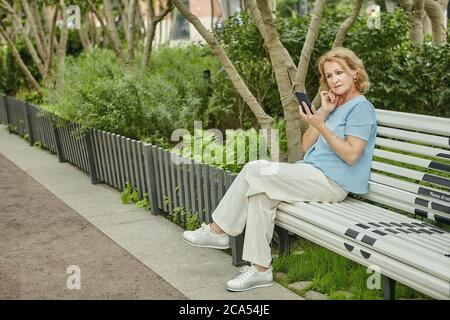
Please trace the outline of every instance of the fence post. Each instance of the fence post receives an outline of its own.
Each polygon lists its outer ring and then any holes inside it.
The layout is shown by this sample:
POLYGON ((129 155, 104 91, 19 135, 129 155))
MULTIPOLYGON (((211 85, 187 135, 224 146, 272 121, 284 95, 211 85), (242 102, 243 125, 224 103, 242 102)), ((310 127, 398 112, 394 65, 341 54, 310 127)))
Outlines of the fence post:
POLYGON ((155 177, 155 161, 159 161, 156 159, 154 159, 153 155, 152 148, 156 148, 150 144, 144 143, 144 162, 146 174, 147 186, 149 197, 150 202, 151 200, 151 212, 154 216, 162 213, 162 210, 159 209, 158 204, 156 184, 155 177))
POLYGON ((34 140, 35 142, 31 119, 31 107, 29 103, 27 102, 25 102, 26 113, 27 125, 29 140, 29 145, 32 146, 34 145, 34 140))
POLYGON ((100 181, 98 177, 96 168, 95 163, 95 155, 93 145, 92 133, 92 129, 88 129, 84 137, 88 156, 89 170, 90 175, 92 184, 98 184, 100 181))
POLYGON ((2 98, 4 102, 5 112, 6 120, 6 124, 9 125, 10 123, 10 116, 8 104, 7 100, 8 102, 7 96, 3 94, 2 97, 2 98))
POLYGON ((64 160, 62 149, 61 142, 57 125, 55 122, 53 117, 51 117, 51 122, 53 129, 52 131, 55 139, 58 159, 60 163, 65 162, 65 158, 64 160))

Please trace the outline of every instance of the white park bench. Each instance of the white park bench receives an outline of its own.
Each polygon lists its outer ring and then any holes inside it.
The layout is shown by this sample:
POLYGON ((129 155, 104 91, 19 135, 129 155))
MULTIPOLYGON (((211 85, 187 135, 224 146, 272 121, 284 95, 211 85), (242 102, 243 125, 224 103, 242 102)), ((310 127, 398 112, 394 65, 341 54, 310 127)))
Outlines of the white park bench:
MULTIPOLYGON (((423 219, 433 220, 442 224, 450 225, 450 119, 398 112, 377 110, 378 133, 369 185, 369 192, 361 197, 350 195, 343 202, 335 203, 300 202, 292 204, 280 202, 277 213, 275 234, 280 246, 280 254, 289 252, 289 232, 296 234, 347 258, 382 273, 384 295, 384 299, 394 299, 396 281, 436 299, 450 299, 450 232, 423 219)), ((232 239, 233 263, 239 265, 245 263, 241 260, 242 248, 242 235, 232 239)))

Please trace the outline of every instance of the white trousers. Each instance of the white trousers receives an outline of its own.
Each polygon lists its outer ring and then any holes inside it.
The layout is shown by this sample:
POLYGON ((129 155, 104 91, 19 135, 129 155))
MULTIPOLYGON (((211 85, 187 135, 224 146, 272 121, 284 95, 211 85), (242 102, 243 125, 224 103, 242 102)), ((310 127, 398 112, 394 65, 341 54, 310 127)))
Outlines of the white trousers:
POLYGON ((277 207, 280 202, 292 203, 301 201, 338 202, 344 200, 348 193, 344 190, 333 180, 324 175, 323 172, 311 165, 302 163, 296 164, 272 162, 265 160, 256 160, 247 163, 237 176, 212 214, 212 218, 217 225, 228 234, 232 236, 238 236, 246 227, 242 259, 262 266, 269 267, 271 262, 271 251, 270 244, 272 239, 277 207))

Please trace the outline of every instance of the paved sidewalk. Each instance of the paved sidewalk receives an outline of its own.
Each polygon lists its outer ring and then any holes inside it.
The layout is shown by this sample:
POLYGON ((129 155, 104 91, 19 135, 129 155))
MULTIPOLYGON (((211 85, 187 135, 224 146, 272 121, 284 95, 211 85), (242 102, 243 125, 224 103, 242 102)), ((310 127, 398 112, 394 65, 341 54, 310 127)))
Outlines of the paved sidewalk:
MULTIPOLYGON (((19 167, 113 241, 124 249, 189 299, 270 299, 301 300, 302 298, 277 284, 268 288, 262 288, 240 293, 230 293, 225 288, 225 283, 237 273, 238 269, 232 266, 230 256, 218 250, 199 248, 187 245, 181 239, 182 228, 159 216, 153 216, 149 213, 132 205, 121 205, 119 192, 104 184, 92 185, 88 175, 68 163, 58 163, 57 156, 41 149, 31 147, 17 135, 9 134, 5 126, 0 126, 0 153, 19 167)), ((25 202, 27 195, 23 195, 25 202)))

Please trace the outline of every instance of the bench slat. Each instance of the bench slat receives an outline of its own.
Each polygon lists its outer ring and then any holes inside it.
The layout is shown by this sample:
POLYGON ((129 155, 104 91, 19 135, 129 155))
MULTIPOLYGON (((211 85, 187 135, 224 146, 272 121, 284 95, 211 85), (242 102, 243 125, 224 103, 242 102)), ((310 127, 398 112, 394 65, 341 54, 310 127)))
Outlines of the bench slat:
POLYGON ((408 203, 402 202, 395 199, 389 198, 383 195, 373 193, 369 193, 363 198, 382 204, 405 211, 405 212, 421 216, 426 218, 432 220, 446 224, 450 224, 450 221, 445 217, 444 217, 442 213, 434 211, 433 209, 428 209, 426 210, 417 208, 417 206, 412 205, 408 203))
MULTIPOLYGON (((438 176, 405 168, 375 161, 372 161, 372 169, 374 169, 394 174, 421 181, 430 183, 448 188, 450 188, 450 180, 443 177, 438 176)), ((448 191, 448 189, 444 191, 448 191)))
POLYGON ((377 137, 376 140, 376 146, 394 149, 398 150, 417 154, 431 157, 435 157, 445 159, 450 159, 450 151, 438 148, 434 148, 400 141, 377 137))
POLYGON ((427 223, 417 220, 413 220, 415 224, 412 224, 410 218, 405 215, 399 214, 394 214, 381 208, 355 199, 355 202, 345 201, 330 207, 326 204, 322 204, 322 207, 332 211, 334 210, 337 214, 351 215, 356 220, 363 224, 368 230, 375 229, 370 231, 377 234, 381 231, 391 234, 398 234, 399 237, 405 232, 412 232, 408 235, 409 240, 420 246, 427 247, 441 254, 445 254, 449 251, 450 234, 427 223), (418 228, 424 228, 427 230, 435 230, 436 233, 440 233, 439 237, 433 236, 424 238, 418 233, 414 232, 418 228), (341 210, 337 213, 336 210, 341 210))
POLYGON ((450 119, 439 117, 417 114, 386 110, 376 109, 377 123, 388 126, 410 130, 419 131, 436 134, 446 136, 450 136, 450 119))
POLYGON ((370 176, 370 180, 378 183, 394 187, 399 189, 417 194, 424 196, 428 199, 437 199, 445 202, 450 203, 450 193, 446 193, 441 190, 436 189, 416 184, 403 180, 381 174, 374 172, 372 172, 370 176))
MULTIPOLYGON (((364 216, 360 210, 347 210, 346 214, 342 215, 343 210, 343 206, 336 204, 314 203, 308 203, 314 208, 308 207, 308 209, 330 221, 333 221, 341 225, 358 233, 354 238, 367 244, 374 246, 377 241, 385 241, 385 244, 391 246, 397 251, 391 254, 399 254, 404 255, 403 251, 409 253, 412 249, 415 255, 420 255, 429 254, 434 258, 433 263, 446 265, 447 261, 445 254, 449 254, 450 238, 441 235, 430 231, 434 228, 421 225, 420 227, 412 227, 417 233, 408 235, 401 231, 397 230, 395 224, 400 225, 399 229, 403 230, 400 223, 392 221, 394 214, 382 216, 378 216, 379 227, 371 227, 379 231, 383 231, 388 234, 384 236, 367 230, 371 228, 362 227, 360 222, 368 222, 373 220, 366 221, 364 216), (428 244, 440 242, 443 246, 439 248, 437 247, 430 251, 428 244), (414 243, 414 239, 418 237, 421 239, 414 243), (364 240, 368 236, 371 241, 364 240), (386 223, 387 227, 382 225, 386 223)), ((400 215, 402 222, 416 223, 415 219, 400 215)), ((370 212, 376 212, 378 208, 374 207, 370 212)))
POLYGON ((442 171, 448 173, 450 172, 450 165, 443 163, 411 156, 383 150, 375 149, 374 152, 374 156, 390 160, 396 161, 426 168, 431 169, 442 171))
POLYGON ((420 133, 409 131, 378 126, 377 129, 377 136, 384 136, 392 138, 396 138, 401 139, 407 141, 412 141, 422 143, 433 146, 440 147, 447 149, 450 149, 450 141, 449 137, 436 136, 420 133))
MULTIPOLYGON (((355 239, 360 245, 371 249, 395 259, 403 261, 409 265, 413 266, 433 275, 443 280, 450 281, 450 268, 447 267, 450 259, 442 254, 425 250, 420 246, 414 246, 409 242, 394 236, 382 236, 370 234, 370 239, 374 240, 370 243, 367 236, 364 231, 356 235, 347 235, 349 228, 348 222, 344 220, 342 216, 334 214, 327 210, 315 206, 308 203, 302 203, 301 207, 295 206, 283 207, 280 203, 281 210, 295 217, 311 224, 339 235, 345 239, 355 239)), ((416 220, 408 218, 412 223, 416 220)), ((450 249, 450 240, 448 243, 450 249)), ((436 237, 440 236, 436 234, 436 237)))
POLYGON ((417 231, 420 228, 424 227, 428 230, 434 229, 427 226, 409 224, 406 216, 397 217, 391 213, 385 214, 379 212, 373 208, 364 208, 344 203, 340 205, 322 203, 319 207, 334 213, 336 215, 341 215, 346 219, 349 224, 361 228, 357 230, 367 231, 368 234, 380 235, 387 234, 395 235, 404 239, 407 237, 409 242, 414 245, 423 247, 424 249, 433 251, 438 254, 446 254, 448 250, 448 245, 450 241, 450 237, 443 235, 436 237, 432 236, 423 238, 420 234, 407 229, 413 229, 417 231))
MULTIPOLYGON (((393 219, 397 218, 399 221, 403 221, 403 219, 412 219, 407 216, 382 207, 371 204, 361 200, 355 199, 348 197, 344 202, 340 202, 340 204, 345 205, 352 206, 360 210, 369 210, 372 214, 376 213, 377 214, 382 214, 386 216, 390 216, 393 219)), ((420 220, 415 220, 414 222, 425 227, 434 228, 438 228, 430 223, 420 220)), ((450 232, 445 230, 440 229, 443 233, 443 237, 450 239, 450 232)))
POLYGON ((317 244, 352 260, 365 266, 371 266, 373 265, 382 266, 382 273, 387 276, 428 295, 437 299, 448 299, 448 283, 429 274, 423 272, 401 262, 379 254, 368 248, 364 248, 357 243, 350 240, 345 239, 345 241, 340 237, 334 234, 298 219, 296 219, 281 211, 277 211, 276 224, 291 232, 298 234, 307 239, 317 244), (346 249, 345 243, 351 244, 352 250, 346 249), (361 252, 366 252, 369 256, 363 257, 361 252))
POLYGON ((388 186, 383 185, 369 180, 369 193, 375 193, 384 196, 397 199, 409 203, 414 204, 445 213, 450 217, 450 207, 446 203, 436 199, 429 200, 412 193, 395 188, 388 186))

